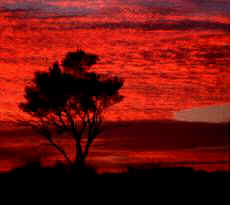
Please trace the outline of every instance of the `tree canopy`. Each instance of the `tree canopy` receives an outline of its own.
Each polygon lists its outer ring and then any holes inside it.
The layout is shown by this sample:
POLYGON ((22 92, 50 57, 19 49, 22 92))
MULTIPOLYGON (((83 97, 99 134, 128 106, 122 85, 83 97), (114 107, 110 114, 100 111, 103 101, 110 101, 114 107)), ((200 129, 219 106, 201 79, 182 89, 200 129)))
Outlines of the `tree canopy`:
POLYGON ((89 54, 81 50, 67 53, 61 64, 61 65, 56 61, 50 69, 44 72, 36 72, 31 83, 25 87, 25 102, 20 103, 19 107, 25 112, 32 116, 33 120, 29 123, 40 133, 48 139, 50 143, 56 147, 70 163, 77 164, 84 161, 88 153, 89 148, 93 141, 103 130, 103 116, 107 108, 116 103, 120 102, 123 98, 119 92, 123 85, 123 81, 119 77, 115 76, 105 75, 90 71, 90 67, 97 63, 99 59, 97 55, 89 54), (61 134, 69 132, 75 141, 76 148, 75 161, 71 162, 64 149, 59 145, 54 142, 54 134, 61 134), (86 136, 87 142, 84 148, 81 143, 83 136, 86 136))

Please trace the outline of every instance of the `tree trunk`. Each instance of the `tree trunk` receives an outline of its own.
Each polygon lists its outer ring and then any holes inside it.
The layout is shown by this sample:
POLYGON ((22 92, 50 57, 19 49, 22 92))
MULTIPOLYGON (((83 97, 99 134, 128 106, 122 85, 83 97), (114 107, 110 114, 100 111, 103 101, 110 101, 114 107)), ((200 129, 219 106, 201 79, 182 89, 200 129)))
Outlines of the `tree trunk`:
POLYGON ((85 159, 88 155, 89 151, 89 149, 93 141, 93 137, 92 139, 88 139, 88 141, 85 147, 84 153, 84 157, 85 159))
POLYGON ((74 166, 74 168, 80 168, 84 166, 84 163, 85 157, 84 157, 82 149, 81 144, 80 142, 76 142, 76 154, 75 159, 73 164, 74 166))

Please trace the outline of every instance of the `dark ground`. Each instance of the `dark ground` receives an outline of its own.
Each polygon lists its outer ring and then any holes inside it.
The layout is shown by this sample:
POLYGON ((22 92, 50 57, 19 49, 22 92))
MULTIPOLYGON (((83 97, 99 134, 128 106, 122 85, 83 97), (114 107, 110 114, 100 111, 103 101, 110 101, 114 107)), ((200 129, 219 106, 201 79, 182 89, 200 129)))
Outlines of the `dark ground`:
POLYGON ((93 168, 87 167, 77 170, 68 170, 62 164, 52 168, 42 168, 39 163, 31 163, 24 167, 15 169, 9 173, 0 174, 1 185, 6 184, 12 188, 20 187, 22 190, 24 186, 31 191, 39 188, 39 194, 41 197, 44 190, 47 194, 53 191, 63 194, 66 192, 78 201, 80 197, 87 196, 84 200, 92 199, 102 201, 109 197, 107 205, 114 201, 124 204, 126 199, 129 205, 133 203, 142 204, 177 204, 181 203, 186 204, 216 204, 220 205, 225 204, 229 204, 230 176, 230 172, 216 172, 210 173, 202 171, 195 171, 191 168, 185 168, 181 167, 175 168, 128 168, 127 173, 109 174, 97 174, 93 168))

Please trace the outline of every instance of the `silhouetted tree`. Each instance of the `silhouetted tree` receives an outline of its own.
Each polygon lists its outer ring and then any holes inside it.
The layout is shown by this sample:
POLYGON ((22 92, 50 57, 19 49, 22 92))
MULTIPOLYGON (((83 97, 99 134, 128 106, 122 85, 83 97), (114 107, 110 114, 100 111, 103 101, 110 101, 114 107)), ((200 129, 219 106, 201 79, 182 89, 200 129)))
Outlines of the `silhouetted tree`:
POLYGON ((68 52, 62 62, 61 66, 57 61, 53 65, 47 72, 36 72, 33 80, 25 89, 25 96, 26 102, 20 103, 19 107, 25 112, 29 114, 32 118, 28 123, 37 131, 45 137, 65 158, 71 165, 79 165, 83 163, 88 154, 90 147, 94 140, 103 130, 103 118, 105 110, 112 105, 121 101, 122 97, 119 93, 120 88, 123 86, 123 81, 119 78, 115 76, 104 75, 89 71, 90 67, 97 63, 98 58, 96 55, 88 54, 81 50, 74 52, 68 52), (62 147, 55 142, 54 136, 58 134, 61 135, 65 133, 70 133, 74 140, 76 149, 75 160, 71 161, 63 147, 62 147), (86 142, 83 146, 82 139, 86 136, 86 142))

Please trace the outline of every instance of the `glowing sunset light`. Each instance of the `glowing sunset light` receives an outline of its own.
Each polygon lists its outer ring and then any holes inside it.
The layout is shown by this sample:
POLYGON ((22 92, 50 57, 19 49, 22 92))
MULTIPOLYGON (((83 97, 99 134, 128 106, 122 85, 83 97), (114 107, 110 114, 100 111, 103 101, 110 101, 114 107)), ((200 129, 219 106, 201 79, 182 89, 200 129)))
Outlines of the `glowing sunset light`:
MULTIPOLYGON (((90 157, 90 162, 104 164, 109 167, 124 164, 171 162, 190 164, 192 162, 217 164, 211 167, 209 165, 195 166, 209 171, 218 169, 227 170, 228 154, 226 133, 221 131, 230 120, 228 116, 230 93, 230 70, 229 66, 230 56, 230 37, 229 0, 223 0, 86 0, 0 0, 0 7, 0 118, 0 162, 0 170, 9 170, 28 160, 38 157, 44 153, 44 164, 52 164, 54 159, 64 160, 54 150, 46 148, 44 140, 39 140, 38 136, 27 130, 22 130, 15 125, 16 119, 26 115, 18 107, 19 103, 25 101, 24 92, 25 85, 30 84, 36 71, 47 71, 55 61, 61 62, 66 53, 79 49, 98 55, 100 60, 91 69, 97 73, 115 75, 120 77, 125 81, 120 93, 124 96, 123 101, 111 107, 105 116, 106 123, 129 123, 128 129, 119 128, 103 135, 96 144, 90 157), (32 149, 41 145, 42 149, 28 156, 32 149), (29 137, 21 141, 15 138, 13 135, 29 137), (36 141, 31 149, 29 136, 36 141), (16 160, 11 153, 16 151, 20 153, 16 160), (13 123, 9 130, 5 130, 7 123, 13 123), (165 128, 165 124, 170 131, 162 133, 165 128), (113 140, 107 139, 106 136, 114 136, 113 140), (122 144, 110 146, 110 142, 122 144), (8 142, 7 136, 12 136, 8 142), (180 120, 175 125, 175 120, 180 120)), ((67 139, 59 140, 68 150, 73 150, 67 139)))

